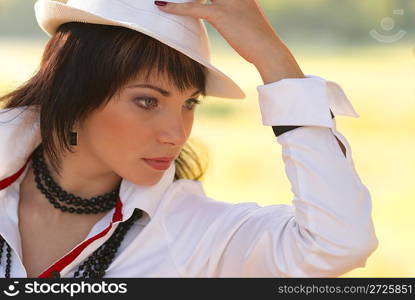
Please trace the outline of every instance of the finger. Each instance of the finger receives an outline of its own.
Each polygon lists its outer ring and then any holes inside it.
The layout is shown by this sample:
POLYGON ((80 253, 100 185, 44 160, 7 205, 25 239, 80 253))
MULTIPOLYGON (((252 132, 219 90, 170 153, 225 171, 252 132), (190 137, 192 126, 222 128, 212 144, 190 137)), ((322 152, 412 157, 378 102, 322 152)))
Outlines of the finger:
POLYGON ((198 0, 198 2, 185 2, 183 3, 167 2, 167 5, 163 6, 158 6, 159 9, 166 12, 176 14, 178 15, 189 16, 196 18, 200 18, 207 19, 211 11, 210 5, 206 5, 199 2, 204 2, 207 0, 198 0))

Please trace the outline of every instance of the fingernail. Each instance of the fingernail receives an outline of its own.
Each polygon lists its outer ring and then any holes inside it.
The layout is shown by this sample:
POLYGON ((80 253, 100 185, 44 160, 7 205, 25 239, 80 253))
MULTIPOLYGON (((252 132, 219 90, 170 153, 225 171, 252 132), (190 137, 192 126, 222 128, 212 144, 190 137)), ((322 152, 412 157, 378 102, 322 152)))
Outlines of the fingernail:
POLYGON ((163 6, 167 5, 168 2, 164 1, 154 1, 155 4, 159 6, 163 6))

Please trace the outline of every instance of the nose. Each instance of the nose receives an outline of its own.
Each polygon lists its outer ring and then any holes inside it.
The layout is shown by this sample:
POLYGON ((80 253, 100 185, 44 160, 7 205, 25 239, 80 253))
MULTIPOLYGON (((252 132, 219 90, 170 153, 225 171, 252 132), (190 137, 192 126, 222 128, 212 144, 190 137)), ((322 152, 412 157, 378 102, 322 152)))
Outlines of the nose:
POLYGON ((160 123, 161 129, 159 135, 159 139, 160 143, 166 143, 171 144, 175 146, 179 146, 183 145, 186 141, 188 137, 188 130, 186 121, 182 115, 177 116, 171 116, 160 123))

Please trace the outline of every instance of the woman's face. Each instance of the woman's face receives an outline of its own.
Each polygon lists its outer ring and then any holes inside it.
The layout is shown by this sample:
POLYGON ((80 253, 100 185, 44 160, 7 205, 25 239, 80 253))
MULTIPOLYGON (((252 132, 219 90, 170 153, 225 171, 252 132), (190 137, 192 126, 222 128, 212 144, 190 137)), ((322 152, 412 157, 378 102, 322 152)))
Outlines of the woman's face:
POLYGON ((152 77, 147 81, 136 79, 126 84, 121 91, 113 96, 106 106, 95 111, 90 115, 78 130, 78 150, 83 152, 100 166, 101 171, 107 170, 136 184, 145 185, 153 185, 159 181, 165 170, 156 170, 145 162, 142 158, 178 157, 181 149, 186 142, 191 133, 196 105, 195 100, 201 94, 195 88, 189 89, 182 93, 177 90, 175 86, 170 85, 165 77, 158 79, 152 77), (150 89, 149 84, 155 87, 150 89))

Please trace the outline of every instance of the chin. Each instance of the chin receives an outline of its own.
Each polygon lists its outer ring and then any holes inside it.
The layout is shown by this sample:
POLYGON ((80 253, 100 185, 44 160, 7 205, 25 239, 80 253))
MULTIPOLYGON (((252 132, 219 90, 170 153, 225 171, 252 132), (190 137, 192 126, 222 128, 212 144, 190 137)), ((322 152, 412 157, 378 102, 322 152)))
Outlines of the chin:
POLYGON ((157 184, 163 176, 164 172, 158 172, 155 174, 146 174, 148 175, 142 174, 144 175, 140 177, 135 180, 134 181, 135 184, 143 186, 151 186, 157 184))

